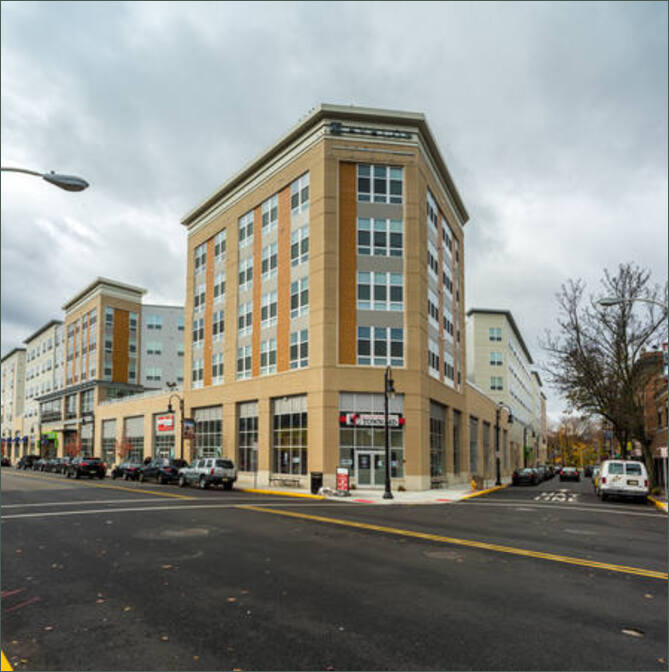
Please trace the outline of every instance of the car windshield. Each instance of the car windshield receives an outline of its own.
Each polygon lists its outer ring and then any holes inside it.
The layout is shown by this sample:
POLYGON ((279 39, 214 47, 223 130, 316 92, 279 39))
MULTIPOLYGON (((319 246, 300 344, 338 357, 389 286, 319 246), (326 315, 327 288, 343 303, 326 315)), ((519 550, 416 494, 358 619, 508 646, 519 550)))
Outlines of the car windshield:
POLYGON ((564 470, 565 472, 569 472, 572 473, 576 471, 577 470, 573 467, 565 467, 564 470))
POLYGON ((640 476, 642 472, 641 469, 641 465, 637 463, 633 463, 631 464, 627 464, 626 467, 626 473, 629 474, 634 475, 638 475, 640 476))
POLYGON ((608 473, 611 474, 623 474, 623 464, 621 463, 610 463, 608 466, 608 473))

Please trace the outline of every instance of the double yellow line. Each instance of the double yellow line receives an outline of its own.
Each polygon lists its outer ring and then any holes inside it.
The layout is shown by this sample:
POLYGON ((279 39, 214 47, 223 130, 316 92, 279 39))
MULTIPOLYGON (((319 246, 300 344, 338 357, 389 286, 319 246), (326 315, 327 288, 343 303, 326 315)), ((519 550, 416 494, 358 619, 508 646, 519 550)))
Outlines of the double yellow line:
POLYGON ((327 524, 372 531, 448 544, 492 551, 592 568, 597 569, 635 575, 667 581, 669 577, 667 573, 646 569, 601 562, 549 553, 518 548, 478 541, 451 537, 366 523, 283 510, 249 505, 237 505, 240 509, 314 521, 327 524))

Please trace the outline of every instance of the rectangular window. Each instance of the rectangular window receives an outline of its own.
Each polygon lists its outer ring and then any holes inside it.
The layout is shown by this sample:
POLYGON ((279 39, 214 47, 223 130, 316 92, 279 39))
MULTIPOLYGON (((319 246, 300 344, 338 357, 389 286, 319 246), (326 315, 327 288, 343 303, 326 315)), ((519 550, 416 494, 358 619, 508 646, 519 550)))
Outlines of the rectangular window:
POLYGON ((147 329, 153 329, 158 330, 162 329, 163 319, 161 315, 147 315, 147 329))
POLYGON ((403 168, 399 166, 362 164, 357 165, 357 201, 362 202, 389 203, 401 204, 403 191, 403 168))
POLYGON ((162 369, 158 367, 146 367, 146 381, 160 381, 162 377, 162 369))
MULTIPOLYGON (((105 325, 107 328, 112 327, 114 322, 114 309, 108 306, 105 310, 105 325)), ((68 336, 73 336, 73 329, 71 325, 68 330, 68 336)))
POLYGON ((214 282, 214 302, 222 302, 225 298, 225 294, 226 276, 224 271, 215 275, 214 282))
POLYGON ((252 288, 253 284, 253 257, 239 261, 239 280, 238 287, 239 291, 244 291, 252 288))
POLYGON ((225 261, 226 253, 226 229, 224 229, 215 235, 214 242, 214 247, 215 261, 219 263, 225 261))
POLYGON ((454 359, 452 354, 446 350, 444 352, 444 376, 450 383, 454 383, 454 359))
POLYGON ((503 364, 502 359, 502 353, 500 352, 492 352, 491 350, 490 355, 490 360, 489 362, 491 366, 500 366, 503 364))
POLYGON ((268 233, 277 228, 278 222, 278 195, 274 195, 262 203, 262 233, 268 233))
POLYGON ((192 323, 192 345, 197 346, 204 342, 204 318, 195 318, 192 323))
POLYGON ((177 327, 178 331, 184 331, 185 327, 185 323, 183 315, 180 315, 177 319, 177 327))
POLYGON ((224 315, 224 310, 213 311, 212 332, 212 336, 214 341, 219 340, 224 338, 224 328, 225 324, 224 315))
POLYGON ((146 353, 147 355, 152 354, 158 355, 162 354, 162 342, 149 341, 147 342, 146 353))
POLYGON ((261 306, 261 327, 264 328, 272 326, 277 323, 277 294, 276 290, 271 292, 268 292, 262 295, 261 306))
POLYGON ((192 369, 192 386, 194 389, 203 387, 204 369, 204 360, 201 358, 193 360, 192 369))
POLYGON ((206 259, 207 243, 205 242, 195 248, 194 253, 194 263, 195 273, 203 271, 206 265, 206 259))
POLYGON ((213 458, 221 456, 221 448, 223 444, 222 427, 222 406, 212 406, 210 407, 197 408, 193 410, 193 418, 195 422, 195 446, 194 457, 198 459, 203 458, 213 458))
POLYGON ((436 248, 431 241, 428 240, 427 255, 427 261, 428 269, 432 274, 435 280, 438 280, 439 275, 438 266, 438 253, 436 248))
POLYGON ((306 173, 291 184, 291 213, 294 215, 308 209, 309 205, 309 173, 306 173))
POLYGON ((428 342, 428 368, 430 375, 439 379, 440 377, 440 360, 439 347, 438 343, 430 339, 428 342))
POLYGON ((308 366, 308 330, 304 330, 292 332, 290 336, 290 369, 301 368, 308 366))
POLYGON ((241 249, 253 243, 253 211, 250 211, 240 218, 238 222, 239 232, 239 248, 241 249))
POLYGON ((489 328, 489 340, 492 341, 501 341, 502 339, 501 328, 497 327, 498 328, 489 328))
POLYGON ((493 390, 499 390, 499 391, 503 390, 503 379, 502 377, 492 376, 490 379, 490 389, 493 390))
POLYGON ((432 227, 434 231, 438 234, 438 209, 435 201, 430 191, 428 189, 427 194, 427 205, 426 203, 428 225, 432 227))
POLYGON ((273 243, 262 248, 261 274, 263 280, 269 279, 275 276, 277 272, 278 248, 278 243, 273 243))
POLYGON ((291 233, 291 267, 308 261, 309 255, 309 226, 307 225, 296 230, 291 233))
POLYGON ((291 283, 291 310, 290 314, 291 318, 297 317, 308 312, 309 297, 308 292, 308 277, 305 277, 297 281, 291 283))
POLYGON ((398 311, 403 310, 403 277, 402 273, 368 272, 358 272, 358 297, 357 306, 359 310, 398 311))
POLYGON ((260 353, 260 375, 266 375, 276 372, 276 338, 271 338, 261 342, 260 353))
POLYGON ((272 464, 272 471, 276 473, 307 475, 307 419, 306 396, 277 399, 273 401, 272 464))
POLYGON ((237 380, 246 379, 250 378, 252 370, 251 366, 252 354, 252 350, 251 346, 245 346, 243 347, 239 347, 237 351, 237 380))
POLYGON ((212 384, 222 384, 224 381, 224 366, 223 353, 218 353, 212 354, 212 384))
POLYGON ((363 255, 386 256, 403 257, 403 229, 401 220, 358 218, 357 223, 358 228, 357 232, 358 254, 363 255))
POLYGON ((250 301, 245 303, 240 304, 238 310, 238 336, 244 336, 252 333, 253 325, 252 321, 253 303, 254 302, 250 301))
POLYGON ((195 286, 194 295, 194 312, 202 312, 205 308, 206 286, 207 285, 203 283, 195 286))
POLYGON ((438 300, 437 296, 432 290, 428 289, 428 317, 429 323, 433 325, 437 330, 439 327, 439 321, 438 300))
POLYGON ((380 327, 360 327, 358 329, 358 340, 357 344, 358 364, 363 365, 385 366, 389 364, 393 366, 403 366, 403 329, 380 327))
POLYGON ((238 469, 241 471, 248 471, 253 472, 257 470, 258 423, 258 406, 257 402, 246 402, 237 404, 238 410, 238 469))

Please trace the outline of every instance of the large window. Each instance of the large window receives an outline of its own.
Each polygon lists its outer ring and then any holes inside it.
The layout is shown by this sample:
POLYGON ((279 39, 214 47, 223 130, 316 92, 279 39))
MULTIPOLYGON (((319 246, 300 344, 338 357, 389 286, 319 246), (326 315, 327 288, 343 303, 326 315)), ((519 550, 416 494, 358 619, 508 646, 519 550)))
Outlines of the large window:
POLYGON ((203 282, 202 284, 196 285, 194 291, 194 302, 193 306, 194 312, 199 312, 203 311, 205 307, 206 290, 206 286, 203 282))
POLYGON ((158 355, 162 354, 162 342, 156 341, 147 341, 146 352, 147 356, 153 354, 158 355))
POLYGON ((461 466, 460 447, 460 433, 461 415, 460 411, 453 410, 453 474, 459 474, 461 466))
POLYGON ((427 247, 427 259, 428 271, 431 272, 435 280, 438 280, 439 275, 438 264, 438 253, 436 248, 431 241, 428 240, 427 247))
POLYGON ((430 191, 428 189, 427 196, 427 201, 426 205, 427 215, 427 219, 430 226, 438 233, 438 209, 435 201, 430 191))
POLYGON ((438 300, 437 296, 433 291, 428 288, 428 320, 434 327, 438 329, 439 325, 439 319, 438 300))
POLYGON ((212 336, 214 341, 223 339, 224 335, 225 320, 224 317, 224 310, 213 311, 212 330, 212 336))
POLYGON ((204 369, 204 361, 201 357, 197 359, 193 359, 192 368, 192 386, 194 389, 203 387, 204 369))
POLYGON ((238 311, 238 336, 243 336, 252 333, 253 325, 252 315, 253 307, 253 301, 239 304, 238 311))
POLYGON ((220 263, 224 261, 226 256, 226 229, 224 229, 215 235, 214 242, 214 249, 215 261, 220 263))
POLYGON ((291 185, 291 212, 293 215, 308 209, 309 205, 309 173, 306 173, 296 180, 291 185))
POLYGON ((222 272, 215 275, 214 282, 214 301, 215 303, 223 301, 225 298, 225 285, 226 279, 225 272, 222 272))
POLYGON ((147 329, 153 329, 158 330, 162 329, 163 319, 161 315, 147 315, 147 329))
POLYGON ((221 456, 222 443, 222 406, 214 406, 212 407, 198 408, 194 409, 195 433, 195 456, 199 458, 208 457, 217 457, 221 456))
POLYGON ((358 254, 363 255, 402 257, 403 253, 403 237, 401 220, 357 218, 358 254))
POLYGON ((262 341, 261 340, 260 355, 260 375, 265 375, 277 372, 276 371, 276 338, 272 338, 262 341))
POLYGON ((274 325, 277 321, 277 291, 271 291, 262 295, 261 306, 261 327, 264 328, 274 325))
POLYGON ((305 277, 297 281, 291 283, 291 310, 290 314, 291 318, 297 317, 308 312, 309 300, 308 277, 305 277))
POLYGON ((197 346, 203 343, 204 339, 204 318, 198 318, 193 320, 192 325, 192 345, 197 346))
POLYGON ((430 446, 430 469, 431 485, 437 485, 444 482, 446 474, 445 451, 445 407, 432 401, 430 403, 430 417, 429 422, 430 434, 429 438, 430 446))
POLYGON ((440 377, 440 361, 439 346, 437 342, 429 338, 428 345, 428 369, 431 376, 438 378, 440 377))
POLYGON ((206 265, 206 256, 207 244, 203 243, 195 248, 194 255, 194 265, 196 273, 203 270, 206 265))
POLYGON ((307 417, 306 396, 299 396, 273 400, 273 455, 272 472, 277 473, 307 475, 307 417))
POLYGON ((245 346, 243 347, 239 347, 237 351, 237 378, 238 380, 250 378, 252 371, 252 350, 251 346, 245 346))
POLYGON ((290 336, 290 369, 305 367, 308 366, 308 330, 304 330, 292 332, 290 336))
POLYGON ((240 292, 252 288, 253 284, 253 258, 251 257, 241 260, 239 263, 239 281, 238 288, 240 292))
POLYGON ((295 230, 291 234, 291 267, 308 261, 309 255, 309 226, 307 225, 295 230))
POLYGON ((390 203, 401 204, 403 191, 403 168, 398 166, 383 165, 357 164, 357 200, 361 202, 390 203))
POLYGON ((250 211, 239 219, 238 225, 239 227, 239 247, 240 249, 253 243, 253 211, 250 211))
POLYGON ((469 448, 470 458, 470 473, 473 475, 479 473, 478 468, 478 449, 479 445, 478 434, 478 425, 479 427, 478 419, 470 416, 470 444, 469 448))
POLYGON ((499 391, 503 390, 503 378, 498 376, 492 376, 490 379, 490 389, 495 391, 499 391))
POLYGON ((278 243, 273 243, 262 248, 261 267, 262 280, 270 279, 275 276, 277 272, 278 248, 278 243))
POLYGON ((444 350, 444 376, 450 383, 454 383, 454 359, 452 354, 448 350, 444 350))
POLYGON ((502 353, 498 352, 490 351, 490 357, 489 362, 491 366, 502 366, 503 363, 502 358, 502 353))
POLYGON ((252 472, 257 471, 258 420, 258 413, 257 402, 252 402, 238 403, 238 467, 239 471, 248 471, 252 472))
POLYGON ((489 340, 492 341, 501 341, 502 339, 501 328, 497 327, 492 327, 494 328, 489 328, 489 340))
POLYGON ((159 367, 154 367, 148 366, 150 367, 146 367, 146 381, 160 381, 162 377, 162 369, 159 367))
POLYGON ((357 307, 362 310, 399 311, 403 310, 403 275, 399 273, 373 272, 358 272, 358 296, 357 307))
POLYGON ((278 195, 274 195, 262 203, 262 233, 267 233, 275 229, 278 224, 278 195))
POLYGON ((393 366, 403 366, 403 329, 380 327, 362 327, 358 328, 358 337, 357 350, 358 354, 357 363, 363 365, 386 366, 389 364, 393 366))
POLYGON ((223 353, 219 352, 212 355, 212 384, 216 385, 224 383, 224 360, 223 353))

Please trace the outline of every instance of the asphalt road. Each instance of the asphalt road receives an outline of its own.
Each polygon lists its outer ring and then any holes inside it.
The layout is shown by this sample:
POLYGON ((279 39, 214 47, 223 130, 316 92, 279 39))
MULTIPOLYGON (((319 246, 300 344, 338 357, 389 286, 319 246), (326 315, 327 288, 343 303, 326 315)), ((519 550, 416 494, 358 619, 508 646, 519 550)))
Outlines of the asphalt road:
POLYGON ((67 480, 63 477, 2 469, 2 648, 15 669, 42 670, 495 670, 667 670, 667 517, 653 507, 621 501, 600 502, 593 494, 589 478, 580 483, 549 481, 537 487, 510 488, 455 504, 378 506, 133 483, 67 480))

